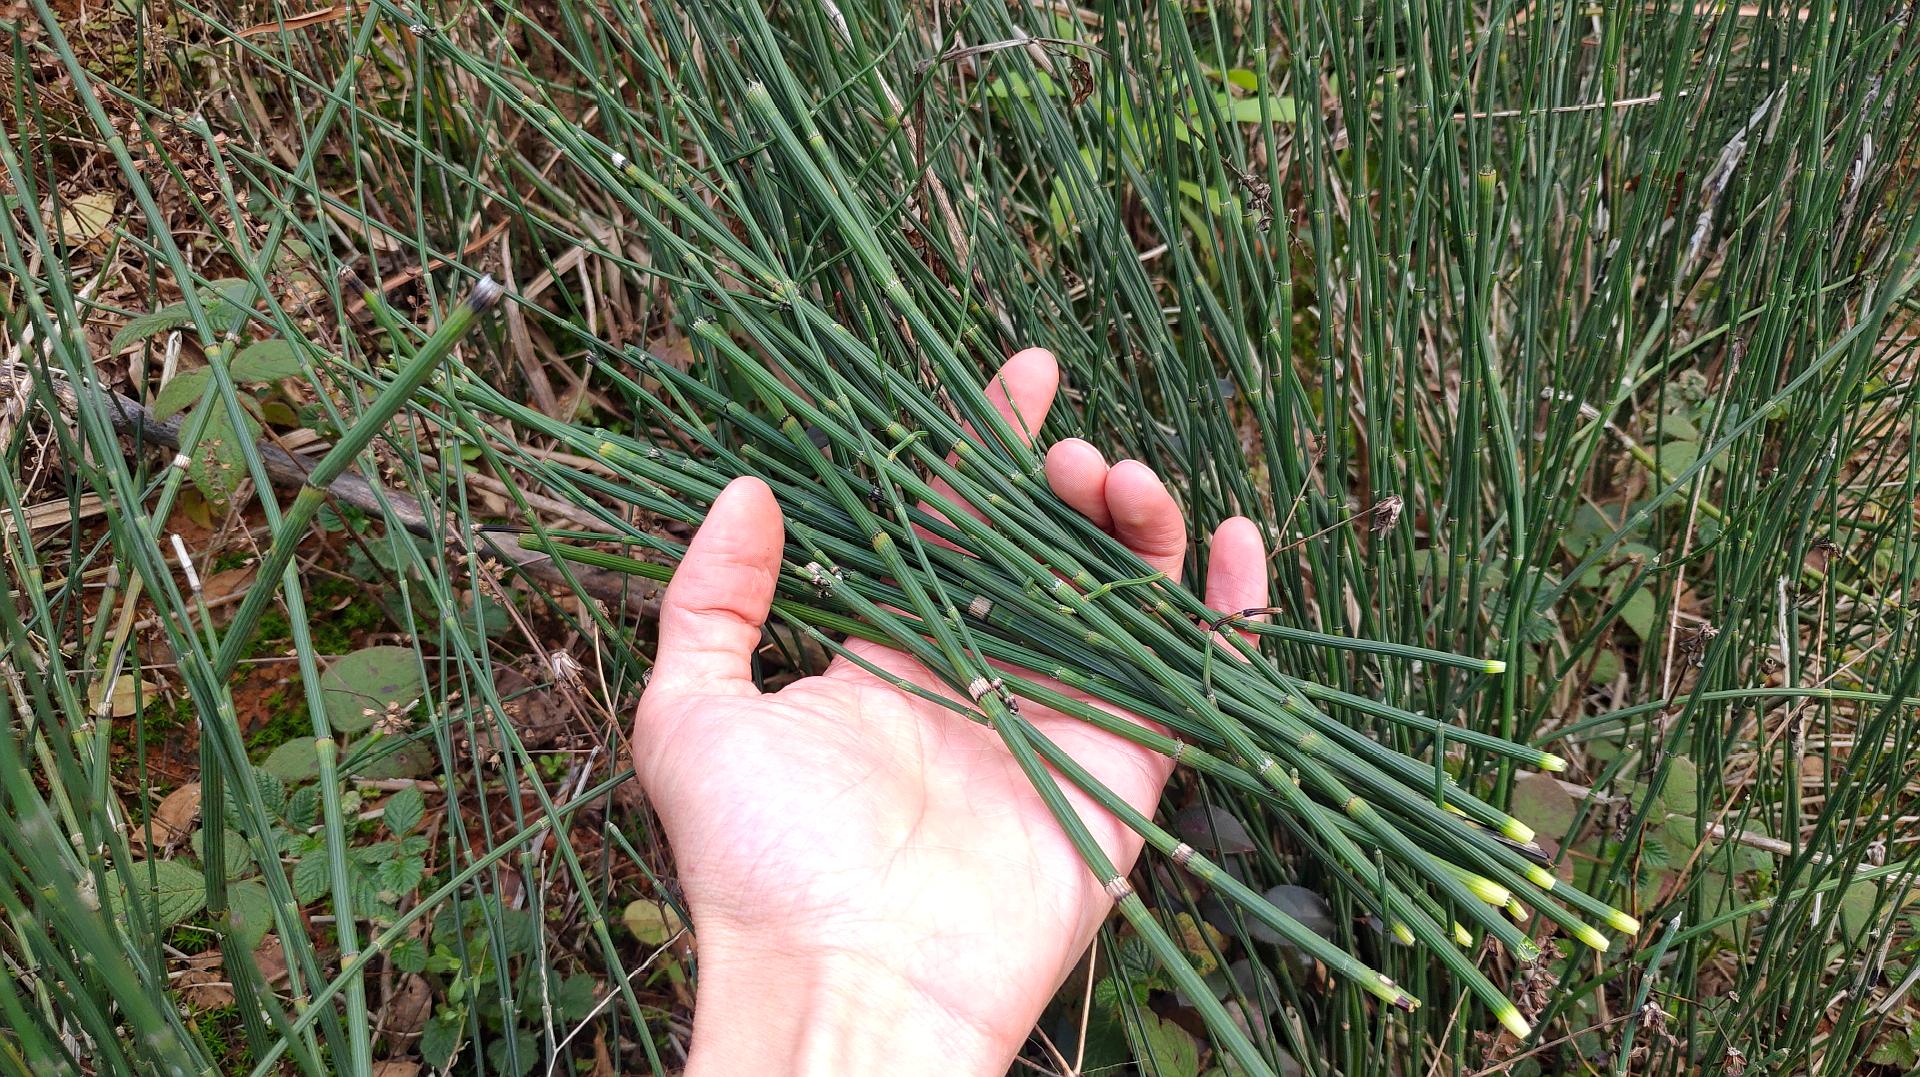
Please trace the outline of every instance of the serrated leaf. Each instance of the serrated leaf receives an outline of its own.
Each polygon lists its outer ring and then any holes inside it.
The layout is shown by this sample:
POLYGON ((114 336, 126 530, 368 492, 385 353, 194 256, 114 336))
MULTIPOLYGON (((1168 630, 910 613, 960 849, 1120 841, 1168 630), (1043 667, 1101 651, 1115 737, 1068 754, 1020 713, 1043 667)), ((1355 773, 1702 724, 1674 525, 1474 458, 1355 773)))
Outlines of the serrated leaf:
POLYGON ((399 940, 390 950, 389 955, 394 964, 400 971, 412 974, 420 973, 426 966, 429 954, 423 941, 415 936, 399 940))
POLYGON ((224 505, 248 476, 246 462, 260 431, 257 421, 243 411, 244 429, 236 431, 228 418, 226 406, 217 402, 210 402, 206 421, 201 437, 194 450, 187 472, 197 487, 213 502, 224 505))
POLYGON ((486 1044, 486 1054, 492 1068, 506 1073, 513 1077, 525 1077, 539 1061, 540 1052, 532 1036, 516 1024, 508 1024, 503 1034, 490 1036, 486 1044))
POLYGON ((152 412, 155 419, 166 419, 182 411, 199 400, 205 385, 211 374, 207 369, 179 372, 164 384, 154 398, 152 412))
POLYGON ((241 306, 241 296, 249 290, 249 282, 239 278, 227 278, 211 282, 199 292, 207 312, 209 328, 217 337, 237 328, 245 322, 251 306, 241 306))
POLYGON ((1667 812, 1691 814, 1697 810, 1697 803, 1699 779, 1697 765, 1691 760, 1683 756, 1676 756, 1671 759, 1659 799, 1661 808, 1667 812))
POLYGON ((192 315, 184 301, 159 308, 151 312, 136 316, 125 324, 114 336, 109 349, 111 353, 117 354, 132 344, 160 332, 192 324, 192 315))
POLYGON ((288 826, 294 831, 303 833, 318 824, 321 806, 319 792, 316 787, 308 786, 296 791, 288 801, 285 817, 288 826))
POLYGON ((1129 1031, 1136 1041, 1135 1048, 1144 1071, 1163 1077, 1197 1077, 1199 1070, 1199 1044, 1183 1028, 1148 1011, 1141 1011, 1138 1026, 1129 1025, 1129 1031))
POLYGON ((202 872, 179 861, 160 860, 137 863, 123 873, 117 870, 107 873, 110 893, 117 897, 124 894, 148 908, 158 927, 168 927, 180 923, 198 912, 205 905, 205 886, 202 872))
POLYGON ((392 646, 374 646, 352 652, 333 663, 321 676, 321 688, 329 722, 338 731, 349 734, 364 731, 391 705, 404 709, 425 694, 417 657, 411 648, 392 646))
POLYGON ((266 771, 287 782, 298 782, 315 777, 319 771, 319 763, 315 737, 307 736, 294 738, 276 747, 268 756, 262 765, 266 771))
POLYGON ((244 881, 228 887, 229 915, 235 935, 246 949, 251 950, 257 947, 273 925, 271 900, 263 883, 256 881, 244 881))
POLYGON ((577 973, 564 978, 553 997, 555 1007, 570 1023, 584 1020, 592 1011, 598 1001, 598 987, 593 977, 585 973, 577 973))
POLYGON ((446 1069, 460 1049, 464 1027, 461 1019, 443 1010, 434 1016, 424 1028, 418 1047, 423 1060, 434 1069, 446 1069))
MULTIPOLYGON (((223 829, 222 857, 226 878, 232 879, 249 872, 253 865, 244 837, 230 829, 223 829)), ((195 831, 190 840, 193 851, 205 864, 204 841, 207 832, 203 829, 195 831)))
POLYGON ((261 767, 255 766, 250 768, 261 802, 269 813, 278 815, 285 805, 287 794, 285 785, 279 777, 261 767))
POLYGON ((304 375, 300 359, 300 354, 293 342, 282 339, 271 339, 257 342, 248 346, 235 355, 230 366, 230 374, 235 381, 252 383, 273 382, 286 378, 304 375))
POLYGON ((372 873, 374 887, 389 896, 384 902, 389 904, 417 888, 424 875, 425 866, 423 861, 416 857, 396 856, 380 864, 372 873))
POLYGON ((297 862, 292 875, 292 884, 296 898, 303 904, 316 900, 328 893, 330 884, 327 856, 323 850, 308 853, 297 862))
POLYGON ((425 805, 424 796, 418 788, 410 786, 397 792, 389 798, 384 807, 383 818, 388 829, 395 835, 405 835, 416 827, 424 816, 425 805))

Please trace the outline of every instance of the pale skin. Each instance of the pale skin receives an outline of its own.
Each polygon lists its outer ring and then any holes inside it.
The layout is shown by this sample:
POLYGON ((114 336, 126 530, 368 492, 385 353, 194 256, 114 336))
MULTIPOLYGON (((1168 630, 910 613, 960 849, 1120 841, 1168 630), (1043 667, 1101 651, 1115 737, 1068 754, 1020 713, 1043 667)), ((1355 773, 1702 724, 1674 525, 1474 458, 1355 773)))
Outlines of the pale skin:
MULTIPOLYGON (((637 772, 665 828, 698 941, 699 974, 688 1075, 1005 1073, 1053 993, 1083 956, 1112 904, 993 730, 898 688, 846 659, 772 694, 758 691, 750 673, 781 565, 782 511, 764 482, 743 477, 719 496, 664 596, 655 667, 633 730, 637 772)), ((1054 492, 1161 572, 1179 578, 1189 537, 1181 512, 1152 469, 1131 460, 1110 465, 1093 445, 1071 438, 1048 448, 1045 473, 1054 492)), ((1165 757, 1028 702, 1021 713, 1116 793, 1150 815, 1173 768, 1165 757)), ((1252 522, 1235 517, 1211 536, 1206 602, 1233 611, 1267 604, 1266 552, 1252 522)), ((1059 387, 1054 357, 1034 348, 1011 358, 988 387, 988 397, 1015 430, 1038 430, 1059 387)), ((1123 872, 1139 857, 1142 839, 1063 781, 1084 822, 1123 872)), ((939 680, 904 653, 856 640, 847 649, 897 678, 952 696, 939 680)))

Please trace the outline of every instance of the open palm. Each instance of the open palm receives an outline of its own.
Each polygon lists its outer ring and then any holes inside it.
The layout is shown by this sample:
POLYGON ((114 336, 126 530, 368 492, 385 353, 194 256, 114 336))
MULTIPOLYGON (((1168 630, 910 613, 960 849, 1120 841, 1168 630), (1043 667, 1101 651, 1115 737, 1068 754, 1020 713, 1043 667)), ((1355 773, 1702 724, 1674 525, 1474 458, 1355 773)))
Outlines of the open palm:
MULTIPOLYGON (((756 690, 749 665, 773 596, 783 542, 781 513, 765 483, 743 478, 718 498, 665 596, 657 663, 635 725, 638 773, 664 824, 699 939, 701 971, 691 1072, 855 1072, 847 1040, 864 1039, 890 1073, 938 1063, 940 1072, 996 1072, 1009 1062, 1053 992, 1083 952, 1111 904, 995 732, 895 686, 846 658, 773 694, 756 690), (728 1026, 800 987, 795 979, 846 984, 858 997, 826 999, 810 991, 800 1017, 760 1014, 763 1031, 721 1030, 713 1010, 726 1010, 728 1026), (848 1019, 874 1026, 851 1030, 820 1027, 848 1019), (794 1035, 818 1050, 795 1052, 794 1035)), ((1176 504, 1148 467, 1129 461, 1110 468, 1092 445, 1069 439, 1047 453, 1047 476, 1056 494, 1127 544, 1154 568, 1179 577, 1187 533, 1176 504)), ((1167 759, 1066 716, 1029 704, 1022 713, 1115 792, 1150 814, 1171 769, 1167 759)), ((1253 524, 1236 518, 1214 534, 1207 604, 1219 610, 1266 604, 1265 555, 1253 524)), ((1015 429, 1038 429, 1058 387, 1053 357, 1034 349, 1012 358, 988 393, 1015 429)), ((1069 798, 1117 866, 1126 871, 1141 850, 1140 838, 1069 786, 1069 798)), ((892 676, 950 696, 941 682, 906 654, 855 640, 847 649, 892 676)))

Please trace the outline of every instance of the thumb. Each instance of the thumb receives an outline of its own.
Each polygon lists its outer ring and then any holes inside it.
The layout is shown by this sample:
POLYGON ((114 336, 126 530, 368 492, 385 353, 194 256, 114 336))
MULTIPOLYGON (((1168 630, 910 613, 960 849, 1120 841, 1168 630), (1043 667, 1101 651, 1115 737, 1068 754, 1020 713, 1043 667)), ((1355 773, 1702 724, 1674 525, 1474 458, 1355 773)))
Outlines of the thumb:
POLYGON ((783 543, 783 517, 769 487, 759 478, 745 477, 734 480, 715 500, 668 587, 659 615, 659 639, 649 693, 752 694, 751 659, 770 609, 780 568, 783 543))

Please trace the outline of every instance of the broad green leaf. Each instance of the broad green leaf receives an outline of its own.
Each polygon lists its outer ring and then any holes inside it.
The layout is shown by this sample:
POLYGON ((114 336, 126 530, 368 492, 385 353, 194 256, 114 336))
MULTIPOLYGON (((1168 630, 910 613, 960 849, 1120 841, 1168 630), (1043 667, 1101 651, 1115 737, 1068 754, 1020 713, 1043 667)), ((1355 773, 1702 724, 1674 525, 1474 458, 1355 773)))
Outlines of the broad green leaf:
POLYGON ((321 675, 321 688, 329 723, 343 734, 365 731, 392 705, 403 710, 425 694, 418 659, 411 648, 392 646, 375 646, 356 651, 337 660, 321 675))
POLYGON ((1199 1070, 1199 1046, 1192 1036, 1179 1026, 1148 1011, 1140 1011, 1138 1028, 1129 1028, 1136 1038, 1136 1052, 1145 1072, 1156 1074, 1160 1077, 1197 1077, 1199 1070))
POLYGON ((425 808, 424 797, 419 788, 410 786, 393 794, 384 805, 383 818, 388 829, 396 835, 404 835, 416 827, 423 817, 425 808))
POLYGON ((670 907, 658 902, 642 899, 629 903, 622 915, 622 919, 630 932, 641 942, 651 946, 662 946, 683 927, 678 916, 670 907))
POLYGON ((309 852, 297 862, 292 875, 293 888, 296 898, 304 904, 315 900, 328 893, 330 888, 330 880, 327 854, 323 848, 309 852))
MULTIPOLYGON (((233 879, 251 871, 253 862, 244 838, 239 834, 230 829, 225 829, 222 856, 226 878, 233 879)), ((205 829, 195 831, 190 840, 190 844, 195 854, 205 863, 204 843, 205 829)))
POLYGON ((239 382, 270 382, 303 375, 298 350, 292 342, 282 339, 272 339, 257 342, 246 347, 233 357, 230 367, 231 378, 239 382))
POLYGON ((317 788, 310 786, 297 790, 288 801, 285 817, 288 826, 295 831, 303 833, 318 824, 320 813, 320 796, 317 788))
POLYGON ((276 747, 264 761, 264 769, 284 781, 297 782, 316 777, 319 772, 319 763, 315 737, 308 736, 294 738, 276 747))
POLYGON ((450 1064, 460 1048, 464 1029, 464 1020, 454 1011, 442 1008, 425 1026, 418 1046, 422 1059, 433 1069, 444 1069, 450 1064))
POLYGON ((1511 809, 1515 817, 1535 828, 1540 835, 1557 843, 1565 840, 1579 810, 1580 798, 1568 784, 1546 773, 1527 772, 1517 776, 1514 782, 1511 809))
POLYGON ((148 907, 158 926, 167 927, 180 923, 198 912, 205 905, 205 884, 201 871, 179 861, 161 860, 138 863, 123 873, 117 870, 107 873, 110 899, 116 901, 131 888, 130 898, 148 907))
POLYGON ((567 1021, 574 1022, 584 1020, 592 1011, 598 1000, 598 988, 593 977, 585 973, 576 973, 565 978, 559 985, 553 996, 553 1002, 556 1009, 567 1021))
POLYGON ((1657 605, 1654 595, 1643 586, 1625 601, 1620 610, 1619 617, 1643 642, 1654 636, 1657 613, 1657 605))
POLYGON ((354 777, 382 780, 420 777, 435 768, 435 754, 423 743, 382 736, 359 742, 368 749, 365 753, 357 753, 343 764, 345 771, 354 777))
POLYGON ((199 369, 178 373, 163 385, 154 398, 152 412, 155 419, 166 419, 182 411, 200 399, 204 387, 211 375, 209 370, 199 369))
MULTIPOLYGON (((1264 121, 1261 97, 1256 96, 1226 99, 1223 104, 1232 121, 1243 124, 1258 124, 1264 121)), ((1278 124, 1293 124, 1297 118, 1295 100, 1288 96, 1268 96, 1271 108, 1271 122, 1278 124)))
POLYGON ((228 888, 229 915, 235 934, 246 949, 251 950, 257 947, 273 925, 271 900, 263 883, 250 880, 234 884, 228 888))
POLYGON ((417 974, 425 968, 428 957, 428 952, 423 940, 417 937, 407 937, 397 941, 388 953, 395 966, 403 972, 417 974))
POLYGON ((383 903, 391 904, 416 889, 424 876, 425 863, 417 857, 398 856, 387 860, 373 870, 372 879, 375 888, 382 893, 383 903))

